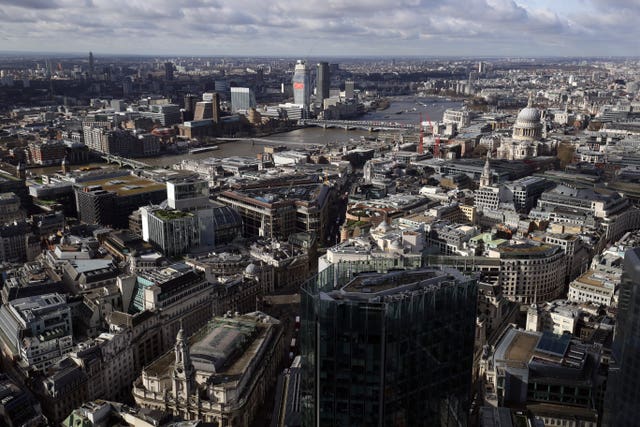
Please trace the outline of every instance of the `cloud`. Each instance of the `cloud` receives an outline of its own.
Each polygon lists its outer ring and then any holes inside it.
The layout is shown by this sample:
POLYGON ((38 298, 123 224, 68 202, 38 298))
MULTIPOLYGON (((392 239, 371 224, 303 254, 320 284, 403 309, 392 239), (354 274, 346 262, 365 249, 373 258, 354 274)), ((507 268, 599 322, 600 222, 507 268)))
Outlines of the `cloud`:
POLYGON ((633 25, 640 16, 640 4, 635 0, 472 0, 330 0, 323 2, 289 0, 272 0, 266 3, 250 0, 68 0, 0 0, 0 25, 11 40, 0 40, 0 49, 99 51, 102 46, 125 53, 152 54, 240 54, 295 55, 310 52, 317 55, 355 55, 359 54, 398 55, 406 54, 429 55, 497 55, 518 53, 524 55, 608 54, 607 44, 615 45, 618 51, 637 54, 633 41, 640 36, 640 30, 633 25), (619 17, 622 10, 626 12, 624 21, 619 17))
POLYGON ((27 9, 55 9, 59 7, 58 1, 52 0, 0 0, 0 5, 14 6, 27 9))

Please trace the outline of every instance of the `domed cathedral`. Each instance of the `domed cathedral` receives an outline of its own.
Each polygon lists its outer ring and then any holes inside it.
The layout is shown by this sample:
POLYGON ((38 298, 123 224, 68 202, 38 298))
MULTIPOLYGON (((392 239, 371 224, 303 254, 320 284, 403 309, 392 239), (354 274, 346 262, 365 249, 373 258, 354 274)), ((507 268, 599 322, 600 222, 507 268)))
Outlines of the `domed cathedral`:
POLYGON ((540 155, 548 148, 541 141, 543 137, 543 129, 542 116, 541 111, 534 107, 532 98, 530 95, 527 107, 521 110, 518 115, 513 128, 512 138, 504 138, 497 150, 497 157, 501 159, 512 160, 519 160, 540 155))
POLYGON ((517 117, 516 121, 513 128, 513 132, 512 136, 515 141, 538 141, 542 139, 542 132, 543 126, 541 120, 541 114, 539 110, 533 106, 532 98, 530 95, 527 107, 521 110, 517 117))

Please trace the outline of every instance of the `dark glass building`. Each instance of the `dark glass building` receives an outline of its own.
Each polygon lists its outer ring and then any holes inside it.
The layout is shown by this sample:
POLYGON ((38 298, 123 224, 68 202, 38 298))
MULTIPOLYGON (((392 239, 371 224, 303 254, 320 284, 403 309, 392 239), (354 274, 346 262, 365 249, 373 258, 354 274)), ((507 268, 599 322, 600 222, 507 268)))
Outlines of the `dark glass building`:
POLYGON ((614 341, 612 351, 613 360, 609 370, 609 375, 606 395, 603 425, 611 427, 629 427, 638 425, 640 416, 640 276, 640 248, 634 248, 625 253, 622 279, 620 284, 618 310, 616 317, 616 323, 614 341))
POLYGON ((320 103, 321 107, 322 107, 323 100, 329 98, 330 88, 330 77, 329 64, 326 62, 319 62, 317 65, 316 88, 316 96, 320 103))
POLYGON ((453 269, 428 268, 384 273, 357 273, 351 264, 334 264, 303 285, 301 304, 302 313, 301 330, 302 379, 301 400, 304 426, 466 426, 471 386, 477 291, 476 281, 453 269))

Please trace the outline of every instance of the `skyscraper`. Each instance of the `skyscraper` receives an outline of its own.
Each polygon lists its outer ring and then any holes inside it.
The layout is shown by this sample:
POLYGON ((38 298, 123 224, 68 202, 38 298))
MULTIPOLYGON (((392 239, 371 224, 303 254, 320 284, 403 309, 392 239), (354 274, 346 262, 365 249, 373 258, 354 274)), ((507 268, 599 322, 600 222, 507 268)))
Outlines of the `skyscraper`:
POLYGON ((94 74, 94 57, 92 52, 90 52, 89 55, 89 77, 92 78, 94 74))
POLYGON ((640 248, 634 248, 625 253, 622 278, 620 288, 614 340, 612 350, 614 360, 610 367, 606 395, 603 426, 611 427, 627 427, 636 426, 640 417, 640 363, 638 363, 640 352, 640 291, 640 248))
POLYGON ((310 97, 310 72, 305 62, 301 60, 298 60, 295 66, 293 78, 292 80, 294 96, 294 103, 302 106, 305 111, 307 111, 309 107, 310 97))
POLYGON ((317 64, 317 75, 316 96, 321 106, 324 99, 329 98, 330 80, 330 75, 329 64, 326 62, 321 62, 317 64))
POLYGON ((165 75, 165 79, 169 81, 174 79, 174 64, 171 62, 165 62, 164 65, 165 75))
POLYGON ((231 87, 231 103, 233 112, 242 111, 246 111, 251 108, 255 108, 256 104, 255 97, 252 90, 246 87, 231 87))
POLYGON ((475 280, 455 270, 430 268, 384 273, 363 273, 356 275, 357 266, 342 262, 329 267, 303 285, 301 296, 301 351, 303 370, 301 389, 301 401, 304 426, 335 425, 359 425, 450 426, 465 425, 471 386, 476 310, 477 285, 475 280))

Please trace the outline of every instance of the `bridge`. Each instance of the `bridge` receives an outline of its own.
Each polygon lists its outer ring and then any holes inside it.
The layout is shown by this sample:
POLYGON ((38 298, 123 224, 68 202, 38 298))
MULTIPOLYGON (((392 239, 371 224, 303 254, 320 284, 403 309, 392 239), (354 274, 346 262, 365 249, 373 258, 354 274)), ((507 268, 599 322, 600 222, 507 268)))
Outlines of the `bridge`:
POLYGON ((142 162, 132 159, 118 156, 109 154, 104 154, 99 156, 108 163, 115 163, 121 166, 128 166, 137 169, 148 168, 152 168, 152 166, 142 162))
POLYGON ((415 124, 395 122, 375 121, 342 120, 327 120, 305 119, 301 119, 297 122, 301 125, 310 126, 316 126, 324 128, 342 128, 348 130, 362 129, 371 132, 383 130, 418 130, 419 126, 415 124))

